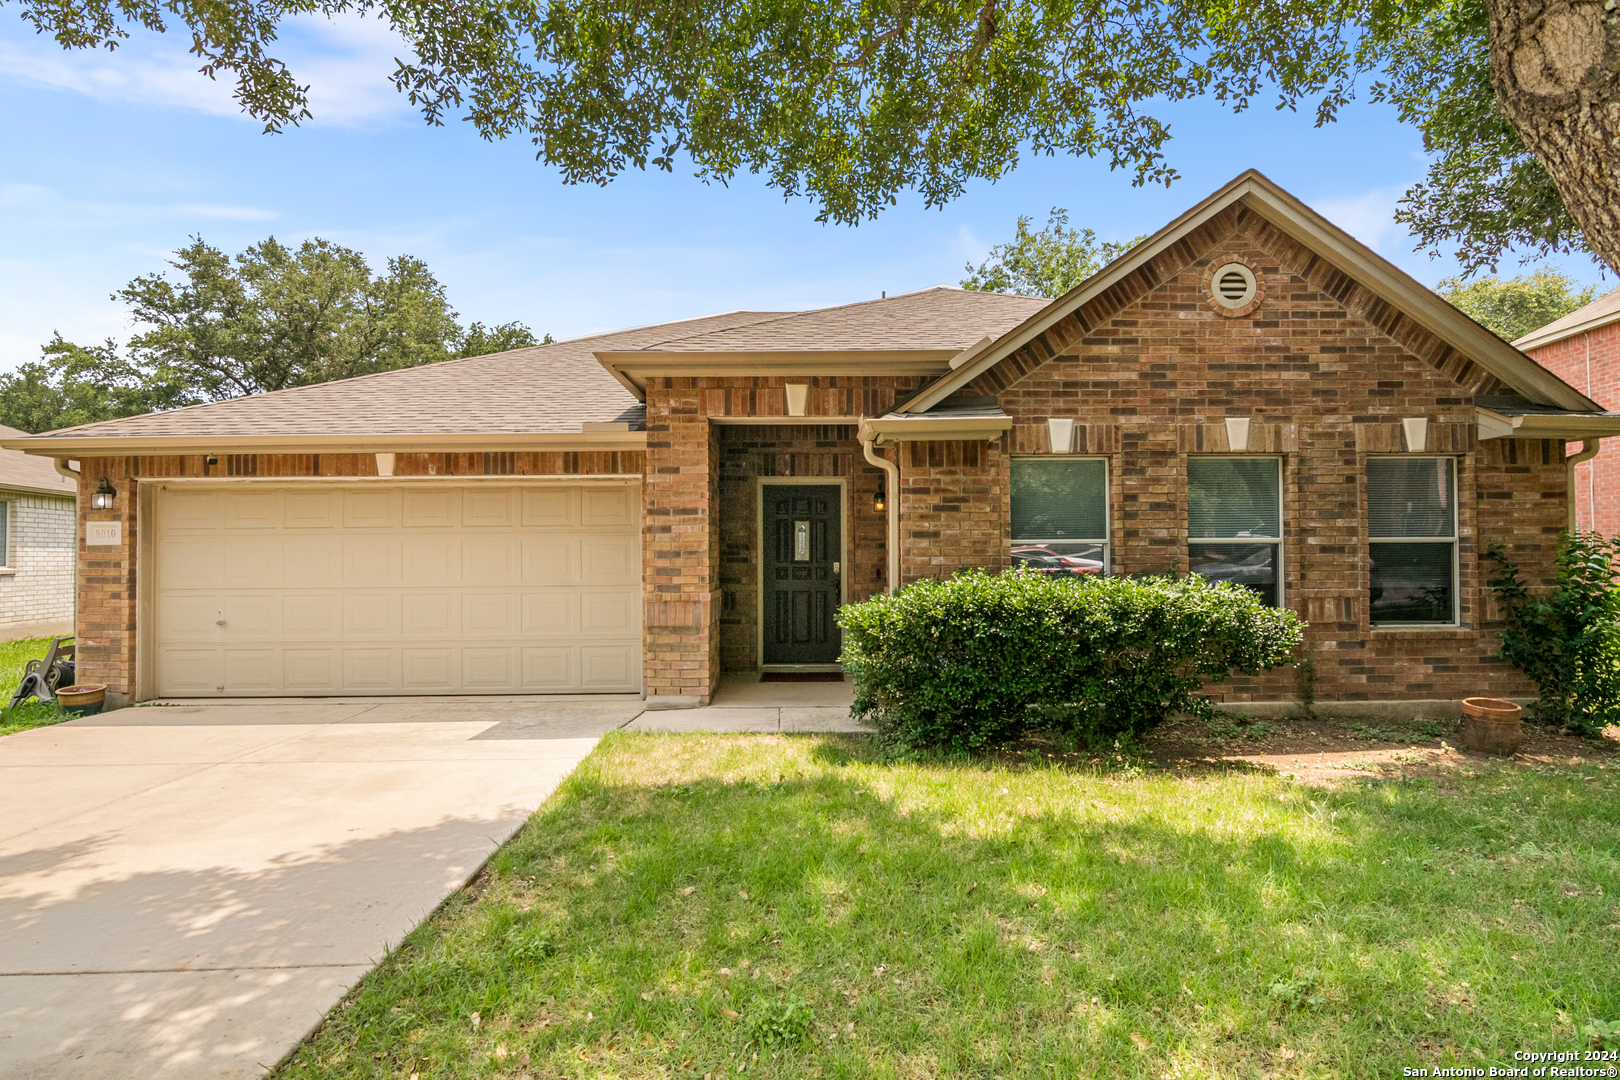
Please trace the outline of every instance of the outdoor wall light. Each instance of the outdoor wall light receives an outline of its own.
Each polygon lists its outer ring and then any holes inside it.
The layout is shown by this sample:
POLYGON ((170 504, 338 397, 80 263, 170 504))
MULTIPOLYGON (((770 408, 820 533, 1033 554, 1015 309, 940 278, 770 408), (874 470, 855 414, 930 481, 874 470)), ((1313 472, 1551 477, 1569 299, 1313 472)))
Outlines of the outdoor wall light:
POLYGON ((873 511, 880 513, 886 509, 886 497, 883 485, 881 483, 873 498, 873 511))
POLYGON ((100 510, 107 510, 112 508, 117 492, 110 484, 106 477, 102 477, 98 488, 92 493, 91 504, 92 508, 100 510))

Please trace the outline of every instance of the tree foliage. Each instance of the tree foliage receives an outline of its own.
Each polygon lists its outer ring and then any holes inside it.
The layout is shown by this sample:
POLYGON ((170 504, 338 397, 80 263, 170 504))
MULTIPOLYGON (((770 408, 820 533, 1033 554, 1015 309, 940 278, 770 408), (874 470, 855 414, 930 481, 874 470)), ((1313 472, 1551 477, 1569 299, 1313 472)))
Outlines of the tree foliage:
POLYGON ((1596 285, 1577 290, 1574 280, 1561 271, 1545 269, 1505 280, 1492 277, 1477 278, 1469 281, 1456 277, 1441 280, 1436 288, 1439 294, 1456 307, 1506 341, 1512 342, 1590 303, 1597 295, 1596 285))
POLYGON ((1585 736, 1598 736, 1606 725, 1620 721, 1620 538, 1608 539, 1596 532, 1564 533, 1557 558, 1557 588, 1533 592, 1520 575, 1519 567, 1499 542, 1488 545, 1487 557, 1498 565, 1497 575, 1488 579, 1506 616, 1500 657, 1524 673, 1536 685, 1539 695, 1533 714, 1543 722, 1565 726, 1585 736))
POLYGON ((1101 268, 1146 238, 1142 235, 1129 242, 1097 242, 1094 230, 1070 228, 1066 209, 1052 208, 1045 230, 1031 231, 1032 217, 1019 216, 1013 240, 994 246, 977 269, 969 262, 965 267, 969 276, 959 283, 963 289, 1050 298, 1061 297, 1101 268))
POLYGON ((317 238, 293 248, 270 238, 232 258, 195 236, 170 262, 177 276, 158 273, 140 276, 112 295, 126 304, 141 328, 121 350, 116 341, 84 347, 55 336, 39 360, 0 376, 0 423, 35 432, 536 344, 533 333, 521 324, 459 326, 441 285, 421 260, 406 256, 389 259, 387 272, 374 275, 361 253, 317 238))
MULTIPOLYGON (((391 78, 432 124, 463 117, 486 139, 524 138, 569 182, 604 183, 628 167, 673 169, 688 160, 703 179, 725 183, 744 171, 761 174, 785 193, 812 197, 823 220, 856 223, 915 188, 930 206, 948 202, 972 180, 1004 177, 1029 153, 1103 157, 1139 183, 1173 181, 1163 107, 1207 95, 1239 111, 1260 104, 1308 111, 1325 124, 1359 94, 1391 103, 1423 132, 1433 159, 1428 178, 1410 191, 1401 215, 1427 246, 1457 243, 1468 271, 1491 267, 1510 244, 1537 254, 1587 246, 1569 206, 1609 194, 1553 177, 1530 152, 1550 131, 1510 123, 1491 64, 1491 17, 1518 0, 945 0, 562 0, 508 5, 476 0, 454 5, 415 0, 291 0, 271 6, 240 0, 178 5, 159 0, 18 0, 25 18, 67 48, 115 48, 133 28, 186 31, 205 75, 234 77, 236 98, 273 131, 310 116, 304 87, 272 53, 279 18, 297 13, 378 15, 412 45, 391 78)), ((1569 92, 1567 128, 1600 104, 1583 84, 1569 92)), ((1531 67, 1550 58, 1556 43, 1528 40, 1523 57, 1531 67)), ((1620 270, 1620 232, 1594 249, 1620 270)), ((1610 169, 1620 156, 1600 140, 1591 145, 1610 169)), ((1612 70, 1600 63, 1581 78, 1613 81, 1612 70)))

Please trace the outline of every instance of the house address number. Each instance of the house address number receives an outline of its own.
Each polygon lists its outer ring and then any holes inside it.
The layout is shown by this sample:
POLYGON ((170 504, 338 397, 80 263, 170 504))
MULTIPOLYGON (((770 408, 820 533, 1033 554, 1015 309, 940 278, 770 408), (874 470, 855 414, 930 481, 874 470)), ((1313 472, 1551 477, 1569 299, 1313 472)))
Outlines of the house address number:
POLYGON ((122 544, 121 521, 91 521, 86 523, 86 544, 90 546, 115 546, 122 544))

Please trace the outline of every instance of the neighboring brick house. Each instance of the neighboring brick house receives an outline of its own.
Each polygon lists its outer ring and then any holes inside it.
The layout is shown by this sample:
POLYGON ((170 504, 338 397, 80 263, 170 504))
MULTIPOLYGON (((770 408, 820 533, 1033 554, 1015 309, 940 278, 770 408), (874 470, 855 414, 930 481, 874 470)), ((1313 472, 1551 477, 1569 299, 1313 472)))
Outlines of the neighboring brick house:
MULTIPOLYGON (((69 634, 73 632, 75 566, 76 486, 53 466, 53 462, 10 450, 0 450, 0 640, 69 634)), ((0 439, 25 435, 20 430, 0 425, 0 439)))
MULTIPOLYGON (((1258 174, 1246 172, 1063 297, 1049 300, 939 289, 802 313, 736 312, 4 441, 29 453, 82 458, 80 665, 121 698, 252 695, 643 692, 654 707, 707 702, 723 673, 837 665, 836 605, 963 568, 1022 565, 1057 574, 1195 572, 1244 584, 1307 618, 1321 701, 1420 700, 1528 693, 1525 680, 1496 661, 1498 623, 1479 560, 1487 543, 1504 542, 1534 583, 1546 583, 1568 510, 1567 442, 1620 432, 1620 418, 1507 345, 1258 174), (115 493, 104 510, 89 503, 97 488, 115 493)), ((1293 693, 1290 672, 1221 687, 1228 700, 1279 700, 1293 693)))
MULTIPOLYGON (((1615 291, 1513 342, 1516 347, 1608 410, 1620 409, 1620 290, 1615 291)), ((1575 526, 1583 530, 1597 530, 1608 536, 1620 535, 1620 450, 1610 446, 1574 466, 1575 526)))

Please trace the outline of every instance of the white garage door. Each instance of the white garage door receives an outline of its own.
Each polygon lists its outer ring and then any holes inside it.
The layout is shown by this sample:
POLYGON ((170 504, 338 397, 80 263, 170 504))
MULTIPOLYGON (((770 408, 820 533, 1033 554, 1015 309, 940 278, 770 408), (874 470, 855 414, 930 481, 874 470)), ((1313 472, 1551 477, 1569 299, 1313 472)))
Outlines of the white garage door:
POLYGON ((216 486, 164 485, 155 496, 153 627, 155 691, 160 696, 451 694, 635 692, 641 681, 640 497, 635 484, 365 482, 274 485, 255 481, 216 486))

